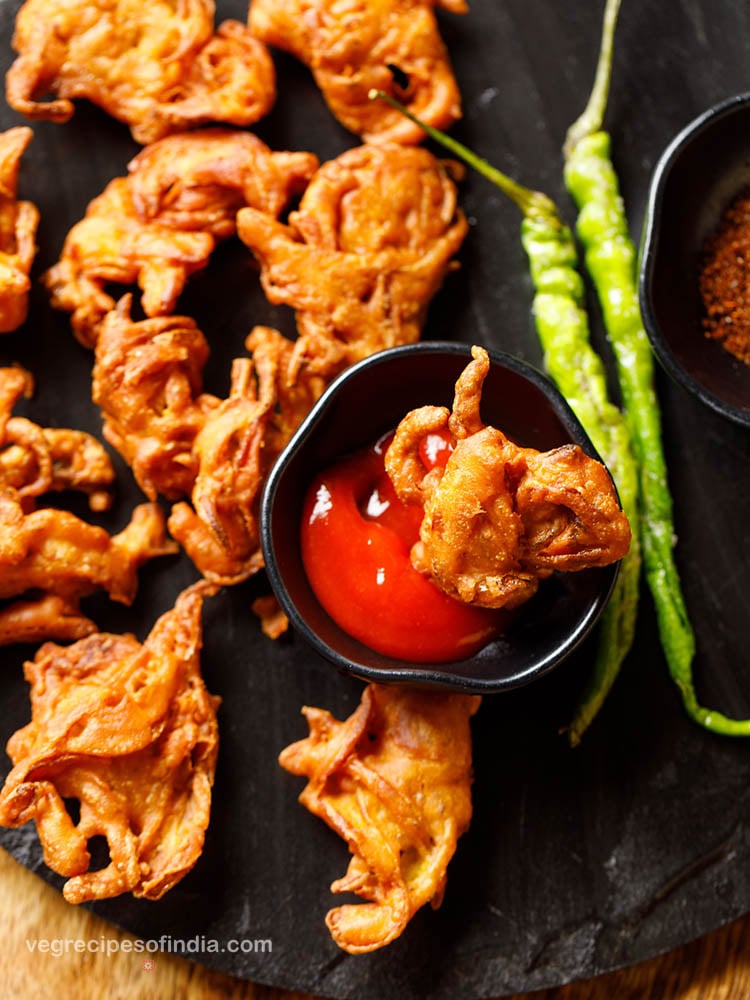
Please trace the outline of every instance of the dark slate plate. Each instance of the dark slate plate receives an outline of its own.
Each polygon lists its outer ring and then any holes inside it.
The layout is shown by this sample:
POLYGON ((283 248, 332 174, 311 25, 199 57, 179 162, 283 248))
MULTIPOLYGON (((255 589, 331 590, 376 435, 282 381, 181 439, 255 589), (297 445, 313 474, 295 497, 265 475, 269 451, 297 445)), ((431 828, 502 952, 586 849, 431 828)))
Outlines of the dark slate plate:
MULTIPOLYGON (((334 996, 468 998, 541 988, 635 962, 687 941, 750 910, 750 745, 708 735, 686 719, 660 653, 648 594, 644 598, 635 648, 605 708, 578 751, 570 751, 559 733, 591 661, 591 645, 544 682, 516 693, 488 698, 475 720, 475 817, 450 868, 448 893, 440 911, 420 911, 402 938, 380 954, 349 958, 332 944, 322 918, 333 901, 327 886, 347 868, 344 843, 295 802, 302 782, 280 771, 275 760, 280 749, 306 732, 298 709, 306 703, 328 707, 341 718, 358 703, 360 685, 340 677, 292 636, 275 643, 262 639, 248 604, 266 584, 259 579, 209 601, 205 614, 205 674, 210 690, 221 695, 221 746, 213 814, 205 851, 194 871, 158 904, 119 898, 93 907, 104 917, 168 949, 183 941, 198 960, 252 980, 334 996), (272 951, 228 950, 236 939, 272 941, 272 951)), ((474 0, 470 17, 440 16, 465 96, 465 119, 455 133, 506 170, 551 194, 573 218, 560 176, 560 148, 567 125, 580 112, 592 82, 602 2, 554 4, 540 0, 474 0)), ((676 510, 679 566, 698 635, 697 682, 703 701, 740 716, 750 715, 750 623, 746 598, 750 560, 750 435, 704 408, 659 372, 658 381, 676 510)), ((750 7, 727 0, 688 0, 662 5, 629 1, 622 12, 608 122, 634 233, 639 232, 650 169, 671 135, 703 108, 749 86, 750 7)), ((428 317, 428 337, 477 341, 541 362, 529 309, 531 293, 514 208, 478 177, 466 179, 462 200, 472 224, 458 273, 451 275, 428 317)), ((24 162, 21 194, 39 203, 42 215, 36 274, 55 261, 68 228, 136 150, 126 129, 92 107, 81 106, 68 126, 39 124, 24 162)), ((40 423, 100 430, 99 417, 89 398, 91 356, 71 338, 66 317, 52 311, 37 286, 25 329, 0 339, 0 361, 25 363, 37 376, 37 395, 23 409, 40 423)), ((197 318, 213 347, 206 388, 225 393, 229 366, 251 324, 269 322, 292 334, 291 314, 266 304, 243 246, 227 243, 184 295, 179 307, 197 318)), ((326 159, 354 142, 332 121, 306 71, 279 55, 280 97, 276 109, 258 131, 276 148, 310 148, 326 159)), ((182 558, 150 564, 131 610, 93 599, 88 607, 105 629, 145 632, 196 573, 182 558)), ((21 663, 32 649, 2 649, 0 741, 29 719, 21 663)), ((34 830, 3 831, 0 842, 25 864, 59 885, 43 868, 34 830)), ((139 495, 120 461, 118 506, 100 522, 119 530, 139 495)), ((0 4, 4 64, 17 3, 0 4)), ((218 3, 220 17, 244 17, 243 3, 218 3)), ((5 108, 3 128, 19 120, 5 108)))

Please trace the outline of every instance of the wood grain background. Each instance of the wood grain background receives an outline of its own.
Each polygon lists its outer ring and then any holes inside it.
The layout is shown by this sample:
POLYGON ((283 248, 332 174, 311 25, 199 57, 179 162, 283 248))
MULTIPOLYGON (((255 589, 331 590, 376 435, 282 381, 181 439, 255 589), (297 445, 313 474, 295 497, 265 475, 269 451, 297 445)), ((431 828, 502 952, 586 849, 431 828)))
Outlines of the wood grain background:
MULTIPOLYGON (((194 1000, 310 1000, 309 995, 252 984, 212 971, 178 957, 160 953, 147 957, 132 952, 92 953, 45 954, 30 950, 28 942, 55 939, 95 941, 104 949, 134 938, 88 912, 68 905, 58 893, 0 849, 0 885, 2 889, 2 908, 0 912, 0 997, 15 1000, 76 997, 85 1000, 161 1000, 165 998, 188 998, 194 1000)), ((744 1000, 750 996, 750 915, 662 957, 621 971, 574 984, 530 994, 520 994, 507 1000, 744 1000)))

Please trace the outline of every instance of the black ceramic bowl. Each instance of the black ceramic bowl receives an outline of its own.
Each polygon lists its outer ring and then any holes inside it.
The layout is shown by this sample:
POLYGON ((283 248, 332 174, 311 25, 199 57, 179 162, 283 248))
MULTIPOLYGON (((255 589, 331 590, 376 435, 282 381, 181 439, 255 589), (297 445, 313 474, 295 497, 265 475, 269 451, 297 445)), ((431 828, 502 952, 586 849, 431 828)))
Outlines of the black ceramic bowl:
POLYGON ((701 401, 732 421, 750 427, 750 367, 732 356, 720 344, 705 337, 701 325, 702 308, 698 286, 701 252, 706 237, 714 230, 732 197, 750 183, 750 94, 742 94, 718 104, 695 119, 674 138, 659 159, 652 178, 643 233, 639 280, 641 309, 645 327, 659 361, 671 375, 701 401))
MULTIPOLYGON (((427 404, 452 406, 455 381, 470 359, 470 349, 467 345, 424 342, 381 352, 350 368, 330 386, 280 457, 267 482, 262 500, 261 531, 266 566, 273 590, 295 629, 320 653, 344 671, 370 681, 396 681, 485 693, 517 687, 541 676, 568 656, 591 630, 607 601, 618 570, 615 566, 553 576, 543 582, 537 594, 518 613, 505 633, 472 657, 453 662, 417 665, 377 654, 343 631, 323 610, 309 584, 300 554, 300 529, 303 498, 315 474, 347 454, 373 443, 383 434, 394 428, 409 410, 427 404)), ((545 450, 573 441, 594 458, 598 456, 572 411, 550 381, 539 372, 513 357, 490 351, 491 369, 483 389, 482 414, 485 423, 497 426, 518 444, 545 450)))

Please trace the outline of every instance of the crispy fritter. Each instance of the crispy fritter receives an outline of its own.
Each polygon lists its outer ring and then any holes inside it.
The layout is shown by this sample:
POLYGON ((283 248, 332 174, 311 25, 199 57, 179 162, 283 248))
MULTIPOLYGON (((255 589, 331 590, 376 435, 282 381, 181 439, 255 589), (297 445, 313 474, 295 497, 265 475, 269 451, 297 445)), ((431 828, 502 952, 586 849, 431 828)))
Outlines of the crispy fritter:
POLYGON ((9 605, 0 609, 0 646, 18 643, 31 643, 51 639, 62 641, 75 641, 98 630, 96 624, 82 613, 76 601, 65 599, 52 594, 33 599, 14 601, 9 605))
POLYGON ((332 113, 345 127, 369 141, 420 142, 424 131, 383 103, 367 99, 372 87, 394 95, 425 122, 439 128, 447 128, 462 115, 460 95, 434 13, 435 6, 458 14, 468 11, 464 0, 336 0, 251 0, 249 23, 254 35, 270 45, 284 49, 308 65, 332 113))
POLYGON ((67 511, 47 508, 25 513, 15 489, 5 488, 0 491, 0 599, 12 598, 30 591, 42 591, 70 600, 76 600, 99 589, 105 590, 113 600, 128 604, 132 602, 137 588, 137 570, 152 557, 175 553, 176 547, 166 538, 163 512, 156 504, 143 504, 135 507, 130 523, 119 533, 111 537, 102 527, 89 524, 67 511))
POLYGON ((295 343, 273 328, 258 326, 253 329, 245 341, 245 346, 252 356, 255 366, 262 375, 268 394, 274 393, 275 403, 268 411, 263 446, 263 466, 266 473, 322 394, 330 380, 322 377, 309 369, 298 365, 295 343))
POLYGON ((0 369, 0 485, 15 489, 26 509, 33 509, 35 498, 52 491, 75 490, 86 493, 92 510, 100 511, 108 509, 111 504, 115 476, 110 457, 98 440, 85 432, 62 428, 41 428, 26 418, 12 417, 12 410, 22 396, 31 396, 33 389, 33 379, 29 372, 17 366, 0 369))
POLYGON ((32 202, 17 199, 18 180, 21 159, 34 135, 29 127, 14 127, 0 134, 0 333, 13 332, 25 322, 28 309, 28 295, 31 285, 29 275, 36 252, 36 235, 39 219, 39 211, 32 202))
POLYGON ((209 232, 173 230, 156 222, 144 222, 137 214, 133 205, 129 182, 126 178, 116 178, 88 206, 84 218, 73 226, 66 238, 59 261, 42 276, 54 307, 70 313, 73 331, 81 343, 91 348, 95 345, 100 323, 116 302, 104 289, 109 284, 138 285, 142 293, 141 304, 147 316, 167 315, 171 312, 189 276, 205 267, 215 246, 215 239, 209 232))
POLYGON ((258 500, 268 469, 325 386, 320 378, 291 370, 293 344, 274 329, 257 327, 246 340, 253 357, 235 359, 229 397, 225 401, 202 391, 202 371, 208 357, 208 343, 192 319, 179 316, 133 321, 130 317, 130 299, 126 296, 102 323, 96 349, 92 396, 104 412, 104 435, 130 465, 137 481, 150 500, 162 495, 172 500, 191 499, 174 506, 168 528, 204 575, 222 585, 234 584, 258 571, 263 565, 258 533, 258 500))
POLYGON ((264 566, 260 547, 257 505, 263 481, 263 444, 269 411, 275 402, 273 387, 264 379, 260 371, 257 383, 252 362, 246 357, 233 361, 230 396, 208 414, 193 444, 193 453, 197 461, 197 473, 191 497, 194 509, 184 502, 174 506, 168 522, 170 533, 180 542, 203 575, 220 584, 231 585, 247 578, 264 566))
POLYGON ((425 692, 398 686, 368 685, 358 709, 343 723, 323 709, 304 707, 311 735, 285 749, 278 758, 286 770, 309 779, 299 801, 346 840, 352 856, 346 875, 332 884, 332 892, 354 892, 368 902, 356 905, 346 904, 328 912, 326 923, 338 947, 355 954, 373 951, 398 938, 417 909, 430 902, 435 909, 441 903, 446 883, 446 872, 460 836, 468 829, 472 812, 470 789, 472 779, 470 718, 479 707, 479 697, 425 692))
POLYGON ((453 410, 431 406, 414 410, 401 421, 385 457, 386 469, 402 502, 420 504, 424 510, 419 539, 411 553, 412 564, 448 594, 464 602, 492 608, 514 608, 532 597, 541 580, 556 570, 569 572, 611 563, 625 556, 630 544, 630 528, 606 468, 572 443, 546 452, 517 446, 498 429, 483 425, 480 415, 481 390, 489 368, 489 357, 483 348, 473 347, 472 360, 457 381, 453 410), (449 431, 454 447, 444 468, 437 467, 427 472, 419 457, 419 446, 428 434, 449 431))
MULTIPOLYGON (((175 504, 168 523, 171 534, 181 543, 199 570, 210 580, 228 586, 248 578, 264 566, 259 537, 259 500, 269 469, 325 387, 324 379, 294 366, 294 344, 273 328, 255 327, 245 342, 253 357, 235 359, 232 370, 232 383, 229 397, 208 413, 193 445, 193 455, 199 465, 191 497, 192 507, 187 503, 175 504)), ((285 617, 277 607, 264 603, 258 605, 265 633, 276 636, 285 630, 285 617)))
POLYGON ((157 900, 190 871, 201 854, 208 824, 218 745, 216 714, 219 699, 208 694, 200 673, 201 613, 204 598, 215 591, 203 581, 181 594, 174 607, 160 618, 142 645, 133 635, 93 634, 65 648, 47 642, 24 668, 31 690, 31 722, 12 736, 6 749, 14 765, 0 794, 0 824, 14 828, 34 819, 48 867, 67 879, 62 892, 71 904, 126 893, 157 900), (90 871, 89 839, 105 836, 111 861, 103 870, 90 871), (72 819, 65 802, 74 798, 80 804, 80 819, 72 819))
POLYGON ((212 0, 160 0, 147 4, 123 0, 26 0, 17 14, 12 44, 18 56, 6 75, 6 97, 11 107, 30 118, 66 122, 74 112, 73 100, 87 98, 130 127, 134 140, 144 144, 181 130, 217 120, 247 127, 271 110, 275 97, 275 71, 268 50, 238 21, 226 21, 214 33, 214 5, 212 0), (55 95, 52 101, 39 100, 47 94, 55 95))
POLYGON ((202 392, 202 372, 210 351, 205 338, 193 320, 185 316, 164 317, 135 321, 130 318, 131 297, 125 296, 103 321, 95 350, 92 395, 104 415, 103 433, 107 441, 117 449, 131 468, 137 482, 146 495, 154 501, 159 494, 171 500, 190 495, 199 465, 192 449, 196 436, 203 426, 207 413, 219 405, 219 399, 202 392))
POLYGON ((456 206, 455 169, 421 148, 386 145, 356 147, 322 166, 309 183, 297 212, 291 213, 286 226, 251 208, 241 210, 237 216, 238 233, 260 262, 262 283, 269 301, 294 307, 299 337, 295 347, 296 360, 324 378, 331 378, 350 364, 379 350, 418 340, 429 303, 441 285, 467 232, 467 222, 456 206))
POLYGON ((235 233, 235 215, 241 205, 251 205, 263 213, 280 214, 290 197, 302 190, 318 164, 316 156, 306 153, 275 153, 252 134, 218 128, 171 136, 143 149, 128 165, 129 175, 111 180, 104 192, 90 203, 83 218, 68 232, 59 261, 41 277, 50 292, 53 306, 71 314, 73 332, 85 346, 95 345, 100 323, 116 303, 106 289, 109 284, 137 285, 142 292, 141 305, 147 317, 170 315, 190 275, 206 267, 217 242, 235 233))
POLYGON ((305 152, 274 152, 252 133, 212 127, 197 132, 171 136, 145 147, 128 165, 130 190, 136 214, 142 221, 155 221, 171 229, 209 232, 218 239, 228 238, 236 232, 235 216, 240 207, 250 205, 277 218, 294 195, 301 193, 318 166, 318 159, 314 154, 305 152))

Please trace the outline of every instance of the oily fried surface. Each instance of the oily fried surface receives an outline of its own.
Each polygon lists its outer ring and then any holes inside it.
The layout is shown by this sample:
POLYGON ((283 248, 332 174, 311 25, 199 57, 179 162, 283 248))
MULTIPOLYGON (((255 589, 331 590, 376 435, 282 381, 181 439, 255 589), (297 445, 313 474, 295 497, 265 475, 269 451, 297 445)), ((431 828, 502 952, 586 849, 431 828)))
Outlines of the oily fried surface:
MULTIPOLYGON (((271 465, 324 388, 324 380, 293 368, 293 344, 275 329, 256 327, 245 341, 253 356, 234 360, 229 398, 223 400, 203 391, 202 372, 208 357, 207 341, 192 319, 183 316, 159 317, 138 321, 130 319, 130 300, 126 295, 102 322, 95 350, 93 397, 103 411, 105 436, 129 464, 140 487, 152 501, 159 496, 182 501, 174 506, 168 527, 204 576, 225 586, 242 581, 263 566, 259 539, 258 510, 260 492, 271 465)), ((269 613, 269 628, 280 631, 277 612, 269 613)))
POLYGON ((215 246, 215 239, 210 233, 199 231, 175 231, 156 222, 145 222, 136 214, 127 178, 116 178, 88 205, 84 218, 73 226, 65 240, 59 261, 42 276, 54 307, 71 314, 72 327, 76 336, 85 346, 92 347, 96 342, 99 326, 105 315, 114 308, 115 302, 105 289, 108 284, 137 285, 142 293, 141 302, 144 312, 150 316, 166 315, 171 312, 189 276, 205 267, 215 246))
POLYGON ((70 313, 74 333, 85 346, 94 346, 103 318, 116 304, 106 287, 111 284, 139 286, 142 309, 148 317, 170 315, 189 277, 206 266, 218 240, 233 235, 237 209, 249 204, 263 213, 279 214, 291 196, 301 190, 317 166, 317 158, 307 153, 276 153, 251 134, 216 128, 171 136, 144 148, 128 165, 128 176, 116 178, 88 206, 84 217, 68 232, 59 261, 42 276, 54 307, 70 313))
POLYGON ((30 591, 39 591, 74 601, 99 589, 105 590, 113 600, 128 604, 132 602, 137 589, 137 570, 150 558, 173 553, 176 547, 166 537, 163 513, 156 503, 136 506, 128 526, 112 537, 102 528, 84 521, 67 511, 45 508, 25 513, 16 491, 5 487, 0 493, 0 599, 12 598, 30 591))
POLYGON ((297 361, 327 379, 354 362, 379 350, 418 340, 429 303, 441 285, 467 232, 467 223, 456 206, 455 170, 421 148, 391 145, 357 147, 324 164, 311 180, 296 212, 290 213, 288 226, 250 208, 241 210, 237 218, 238 234, 259 260, 263 287, 271 303, 283 303, 295 309, 299 337, 295 349, 297 361))
POLYGON ((453 412, 441 407, 425 407, 411 412, 399 425, 385 458, 386 469, 401 500, 424 507, 419 540, 411 551, 412 563, 448 594, 468 603, 494 608, 519 606, 536 592, 540 580, 555 570, 574 571, 615 562, 626 554, 630 541, 630 529, 607 470, 572 443, 544 453, 517 446, 496 428, 484 426, 479 413, 483 383, 489 369, 489 358, 483 348, 473 347, 473 359, 457 381, 453 412), (427 434, 448 430, 455 446, 445 466, 427 472, 419 457, 419 446, 427 434))
POLYGON ((36 252, 36 234, 40 214, 32 202, 17 199, 18 179, 21 159, 34 135, 29 127, 16 127, 0 133, 0 333, 15 331, 25 321, 28 309, 29 275, 36 252))
POLYGON ((94 631, 95 625, 79 611, 80 598, 102 588, 115 600, 130 604, 136 592, 138 568, 151 557, 175 552, 175 544, 167 539, 164 515, 155 503, 136 507, 129 525, 114 537, 68 512, 49 508, 36 510, 36 499, 55 491, 75 490, 87 493, 91 510, 106 510, 111 503, 114 472, 108 455, 98 440, 81 431, 63 428, 42 428, 27 419, 11 415, 20 397, 32 395, 33 378, 21 367, 0 368, 0 601, 11 601, 0 609, 0 644, 49 638, 72 640, 94 631))
POLYGON ((234 235, 236 212, 245 205, 250 205, 277 218, 292 196, 301 192, 318 166, 317 156, 306 152, 274 152, 252 133, 209 127, 198 132, 175 135, 146 146, 128 165, 130 193, 136 213, 143 221, 156 221, 170 229, 209 232, 219 240, 234 235))
POLYGON ((33 379, 30 373, 19 366, 0 368, 0 486, 13 488, 26 510, 33 509, 35 498, 52 491, 75 490, 86 493, 92 510, 103 511, 110 507, 115 477, 110 458, 99 441, 85 432, 63 428, 42 428, 25 418, 11 416, 14 406, 24 396, 32 396, 33 379))
POLYGON ((47 642, 24 668, 31 690, 31 721, 11 737, 6 748, 14 765, 0 794, 0 824, 15 828, 31 820, 35 821, 47 865, 67 880, 62 891, 68 902, 77 903, 131 892, 134 896, 157 900, 191 870, 201 853, 209 817, 218 743, 216 712, 219 700, 207 692, 200 673, 202 599, 214 591, 203 581, 181 594, 174 607, 160 618, 142 645, 131 635, 93 634, 65 648, 47 642), (98 836, 106 837, 111 862, 102 870, 90 871, 89 839, 98 836), (80 818, 74 821, 66 806, 71 799, 79 802, 80 818))
POLYGON ((371 88, 391 93, 425 122, 441 129, 449 126, 462 115, 460 95, 436 21, 434 7, 438 6, 458 14, 468 10, 464 0, 291 0, 252 0, 249 21, 252 32, 266 43, 289 51, 309 67, 331 111, 345 127, 369 141, 420 142, 424 131, 382 102, 367 99, 371 88))
POLYGON ((268 113, 275 99, 275 71, 268 51, 241 22, 227 21, 214 32, 214 4, 209 0, 156 0, 150 3, 117 0, 26 0, 17 14, 12 44, 18 56, 6 75, 6 97, 11 107, 30 118, 65 122, 74 114, 73 99, 87 98, 130 127, 135 141, 146 144, 174 132, 216 120, 246 127, 268 113), (39 100, 50 93, 53 100, 39 100))
POLYGON ((202 392, 202 372, 210 351, 205 338, 192 319, 183 316, 165 317, 134 321, 130 317, 130 298, 126 296, 104 319, 96 345, 92 390, 93 399, 100 406, 104 418, 103 433, 107 441, 117 449, 131 468, 137 482, 146 495, 154 501, 159 494, 173 500, 188 495, 192 489, 197 471, 197 462, 191 448, 208 412, 219 404, 219 399, 202 392))
POLYGON ((342 723, 325 710, 307 707, 302 709, 310 728, 310 736, 286 748, 279 757, 282 768, 309 779, 299 800, 345 840, 353 856, 345 876, 332 884, 332 892, 354 892, 368 902, 339 906, 328 913, 326 922, 337 945, 353 954, 373 951, 398 938, 415 912, 427 902, 439 907, 446 884, 446 871, 460 836, 468 829, 472 811, 470 789, 472 777, 470 719, 479 706, 479 697, 418 691, 400 686, 368 685, 357 710, 342 723))
MULTIPOLYGON (((192 455, 196 463, 196 474, 189 503, 176 503, 168 522, 171 534, 181 543, 197 567, 209 579, 226 586, 242 581, 263 567, 259 533, 259 502, 263 484, 271 466, 324 388, 324 380, 293 368, 293 344, 275 329, 256 327, 245 342, 253 357, 234 359, 229 397, 205 414, 203 425, 193 441, 192 455)), ((284 629, 278 610, 271 607, 261 615, 266 630, 278 634, 284 629)))
POLYGON ((257 505, 263 480, 263 443, 268 413, 275 400, 270 387, 256 381, 251 359, 243 358, 234 361, 230 396, 208 414, 193 444, 193 453, 197 462, 197 473, 191 497, 193 508, 183 502, 175 505, 169 520, 169 531, 183 546, 203 574, 218 583, 233 584, 245 579, 263 566, 260 547, 257 505))

